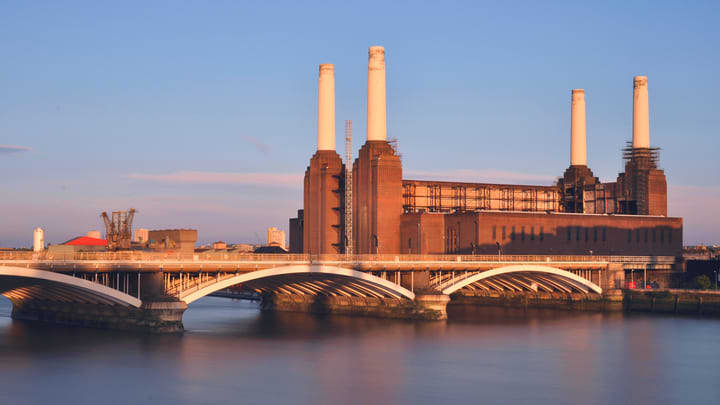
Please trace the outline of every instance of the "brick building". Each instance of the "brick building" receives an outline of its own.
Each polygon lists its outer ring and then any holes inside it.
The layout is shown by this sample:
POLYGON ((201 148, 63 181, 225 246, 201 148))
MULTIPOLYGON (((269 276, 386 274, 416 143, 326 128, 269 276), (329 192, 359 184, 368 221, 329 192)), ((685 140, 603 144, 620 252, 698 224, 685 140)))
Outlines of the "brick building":
MULTIPOLYGON (((553 185, 520 185, 414 180, 402 179, 402 164, 399 153, 386 139, 385 54, 383 47, 371 47, 369 53, 368 76, 368 109, 367 140, 353 163, 353 252, 360 254, 374 253, 387 254, 549 254, 680 255, 682 250, 682 218, 667 218, 667 187, 664 171, 658 168, 659 149, 650 146, 647 76, 634 77, 633 139, 623 151, 624 169, 614 182, 601 182, 587 165, 585 122, 585 91, 577 88, 571 92, 571 147, 570 166, 553 185)), ((335 150, 334 113, 334 68, 330 65, 320 65, 318 131, 318 150, 311 160, 305 175, 304 200, 304 221, 300 216, 290 222, 291 250, 310 254, 345 252, 344 221, 345 166, 335 150), (301 247, 298 239, 291 235, 303 235, 301 247)))

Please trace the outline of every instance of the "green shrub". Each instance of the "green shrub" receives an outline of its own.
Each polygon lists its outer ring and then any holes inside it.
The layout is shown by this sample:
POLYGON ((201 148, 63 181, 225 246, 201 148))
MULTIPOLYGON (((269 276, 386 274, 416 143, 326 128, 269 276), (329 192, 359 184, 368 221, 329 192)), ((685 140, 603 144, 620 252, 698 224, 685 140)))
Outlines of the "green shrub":
POLYGON ((712 284, 710 278, 706 275, 700 275, 696 277, 693 279, 696 288, 705 290, 710 289, 712 284))

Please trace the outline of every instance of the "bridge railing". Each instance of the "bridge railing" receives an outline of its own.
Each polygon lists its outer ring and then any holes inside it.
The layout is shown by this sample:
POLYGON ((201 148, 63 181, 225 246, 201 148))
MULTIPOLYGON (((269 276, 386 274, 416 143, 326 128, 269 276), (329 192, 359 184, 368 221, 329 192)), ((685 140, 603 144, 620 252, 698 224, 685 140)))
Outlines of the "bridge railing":
POLYGON ((675 256, 611 256, 589 255, 431 255, 402 255, 382 254, 378 255, 368 254, 354 255, 334 254, 320 255, 298 254, 260 254, 229 252, 162 252, 140 251, 105 252, 68 252, 58 253, 46 251, 41 252, 21 251, 0 251, 0 260, 67 261, 216 261, 249 262, 591 262, 634 263, 643 264, 652 263, 671 264, 675 262, 675 256))

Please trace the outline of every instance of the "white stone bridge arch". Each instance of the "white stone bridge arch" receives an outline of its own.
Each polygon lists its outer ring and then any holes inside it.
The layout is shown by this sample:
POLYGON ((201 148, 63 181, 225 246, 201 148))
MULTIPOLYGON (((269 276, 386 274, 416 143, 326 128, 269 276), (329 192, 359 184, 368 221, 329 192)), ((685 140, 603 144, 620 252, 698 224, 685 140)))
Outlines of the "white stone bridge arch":
POLYGON ((215 292, 241 283, 247 288, 260 292, 277 292, 302 295, 361 296, 383 298, 393 298, 415 300, 415 293, 397 284, 366 272, 329 265, 321 265, 305 264, 303 265, 291 265, 233 275, 220 279, 211 278, 188 289, 179 289, 176 294, 180 300, 188 304, 215 292))
POLYGON ((545 265, 521 264, 501 267, 469 274, 463 277, 454 278, 435 285, 435 289, 443 294, 449 295, 465 287, 484 290, 509 291, 532 291, 536 292, 541 291, 551 292, 560 291, 568 293, 579 292, 587 294, 592 293, 602 294, 602 288, 592 282, 569 271, 545 265))
POLYGON ((73 303, 82 303, 112 305, 140 308, 142 304, 141 300, 123 292, 92 281, 55 272, 36 269, 12 266, 0 266, 0 294, 10 299, 13 303, 30 300, 39 301, 49 301, 73 303))

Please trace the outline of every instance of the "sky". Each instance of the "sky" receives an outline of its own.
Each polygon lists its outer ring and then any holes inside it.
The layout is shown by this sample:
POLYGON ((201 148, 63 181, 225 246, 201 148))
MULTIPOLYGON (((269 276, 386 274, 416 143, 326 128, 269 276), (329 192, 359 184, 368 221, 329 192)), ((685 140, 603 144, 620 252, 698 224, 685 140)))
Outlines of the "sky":
POLYGON ((135 228, 198 228, 199 242, 264 243, 267 226, 284 228, 302 205, 302 175, 316 147, 318 64, 335 63, 337 144, 342 154, 344 120, 353 120, 355 152, 365 140, 368 46, 380 45, 386 48, 388 136, 398 138, 405 178, 550 184, 569 166, 571 88, 586 89, 589 166, 602 181, 614 181, 622 167, 620 150, 632 135, 632 76, 649 76, 651 145, 662 148, 660 163, 668 178, 668 215, 684 217, 685 244, 720 243, 720 116, 717 95, 720 91, 720 2, 550 2, 456 1, 270 2, 218 1, 30 2, 0 1, 0 247, 31 246, 33 227, 44 227, 48 243, 59 243, 94 229, 103 230, 100 212, 136 208, 135 228))

